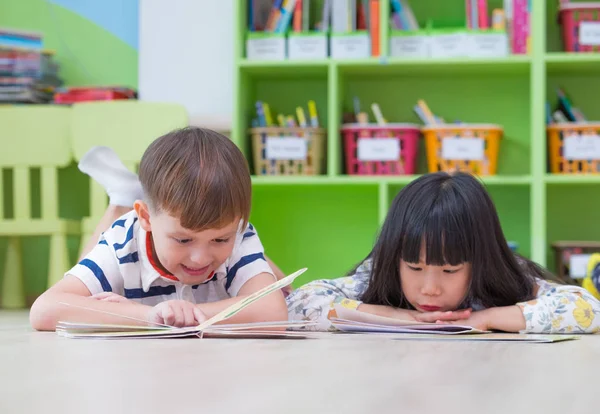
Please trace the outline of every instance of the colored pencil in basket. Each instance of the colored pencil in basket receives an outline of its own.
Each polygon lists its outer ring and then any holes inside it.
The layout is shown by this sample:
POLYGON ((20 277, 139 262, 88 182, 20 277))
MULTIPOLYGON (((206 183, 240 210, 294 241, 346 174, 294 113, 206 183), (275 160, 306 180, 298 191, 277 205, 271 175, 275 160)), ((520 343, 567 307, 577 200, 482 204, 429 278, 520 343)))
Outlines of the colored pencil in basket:
POLYGON ((265 119, 266 125, 269 126, 273 126, 273 120, 272 118, 270 109, 268 104, 264 102, 262 103, 263 107, 263 111, 265 119))
POLYGON ((281 114, 280 113, 277 117, 278 121, 280 127, 285 127, 285 119, 283 115, 281 114))
POLYGON ((286 123, 288 127, 296 127, 297 125, 295 120, 292 116, 288 116, 286 119, 286 123))
POLYGON ((264 127, 266 126, 266 122, 265 117, 263 106, 261 101, 257 101, 255 105, 256 110, 260 127, 264 127))
POLYGON ((367 113, 365 112, 361 112, 357 114, 357 120, 359 124, 361 124, 365 125, 369 123, 369 118, 367 113))
POLYGON ((296 108, 296 112, 298 119, 299 125, 302 127, 307 127, 306 117, 305 116, 304 110, 302 107, 298 107, 296 108))
POLYGON ((319 127, 319 123, 317 111, 316 104, 314 100, 310 100, 308 103, 308 110, 310 118, 310 122, 312 127, 319 127))
POLYGON ((376 121, 378 125, 385 125, 385 119, 384 119, 380 108, 378 104, 374 102, 371 106, 371 108, 374 114, 376 121))
POLYGON ((358 97, 355 96, 353 99, 353 103, 354 111, 355 116, 359 116, 358 115, 361 111, 360 101, 358 97))
POLYGON ((416 104, 413 108, 414 111, 422 122, 426 125, 430 124, 428 119, 423 112, 423 110, 417 105, 416 104))
POLYGON ((436 124, 436 119, 432 112, 424 100, 420 99, 419 101, 418 99, 417 105, 422 109, 423 113, 428 120, 429 120, 429 124, 436 124))

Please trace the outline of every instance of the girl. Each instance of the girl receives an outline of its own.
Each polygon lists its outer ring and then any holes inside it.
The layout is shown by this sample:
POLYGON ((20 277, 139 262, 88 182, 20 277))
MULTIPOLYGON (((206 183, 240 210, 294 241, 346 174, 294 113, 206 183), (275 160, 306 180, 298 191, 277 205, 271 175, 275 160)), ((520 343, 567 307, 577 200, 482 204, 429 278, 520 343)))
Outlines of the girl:
POLYGON ((531 333, 592 333, 600 330, 600 302, 582 288, 549 282, 554 276, 532 262, 512 253, 507 244, 493 203, 483 186, 473 176, 463 173, 435 173, 422 176, 409 184, 395 198, 373 249, 366 259, 347 276, 339 279, 314 281, 296 290, 287 298, 290 320, 314 320, 319 322, 315 330, 330 330, 328 314, 334 304, 387 317, 424 322, 454 323, 486 330, 531 333))

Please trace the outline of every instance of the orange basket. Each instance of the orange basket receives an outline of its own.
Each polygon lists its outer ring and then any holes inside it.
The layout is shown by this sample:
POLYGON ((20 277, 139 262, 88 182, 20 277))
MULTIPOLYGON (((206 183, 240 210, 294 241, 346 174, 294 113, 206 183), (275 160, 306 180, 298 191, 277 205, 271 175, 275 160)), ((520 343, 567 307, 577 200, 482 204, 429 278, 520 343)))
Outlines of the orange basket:
POLYGON ((561 124, 554 124, 547 127, 550 168, 551 173, 556 174, 600 174, 600 123, 563 123, 561 124))
POLYGON ((425 140, 428 168, 429 172, 448 171, 464 171, 479 175, 495 175, 497 170, 497 163, 501 138, 503 134, 503 130, 500 126, 491 124, 447 124, 440 126, 426 127, 422 129, 425 140))
POLYGON ((326 130, 322 128, 302 127, 258 127, 249 129, 252 139, 254 170, 255 175, 317 175, 324 174, 326 135, 326 130))

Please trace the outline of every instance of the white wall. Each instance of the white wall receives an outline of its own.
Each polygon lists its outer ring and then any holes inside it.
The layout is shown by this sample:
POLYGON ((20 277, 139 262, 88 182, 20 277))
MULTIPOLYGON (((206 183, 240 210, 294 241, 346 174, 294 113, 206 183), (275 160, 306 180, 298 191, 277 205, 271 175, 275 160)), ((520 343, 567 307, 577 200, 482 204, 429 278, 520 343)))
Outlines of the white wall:
POLYGON ((180 103, 187 108, 190 118, 190 124, 221 130, 230 130, 233 105, 233 31, 234 23, 233 10, 234 0, 139 0, 139 95, 141 100, 180 103))

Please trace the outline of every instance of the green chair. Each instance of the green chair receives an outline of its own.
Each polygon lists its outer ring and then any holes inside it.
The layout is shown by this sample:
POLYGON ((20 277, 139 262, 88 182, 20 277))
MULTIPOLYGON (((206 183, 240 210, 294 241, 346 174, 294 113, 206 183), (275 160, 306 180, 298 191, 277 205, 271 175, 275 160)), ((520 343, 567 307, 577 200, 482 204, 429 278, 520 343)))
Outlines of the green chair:
MULTIPOLYGON (((0 288, 0 306, 4 308, 22 308, 29 304, 39 292, 33 292, 32 297, 26 298, 22 263, 24 258, 20 239, 25 236, 50 236, 49 268, 47 278, 49 286, 60 280, 69 266, 67 246, 67 235, 80 235, 81 227, 79 221, 65 220, 58 217, 58 170, 71 162, 71 149, 69 143, 71 112, 69 108, 56 106, 38 105, 34 106, 10 106, 0 107, 0 140, 3 144, 0 153, 0 169, 13 171, 13 200, 4 200, 3 180, 0 180, 0 237, 8 238, 8 246, 6 250, 0 288), (40 168, 41 206, 41 218, 33 218, 31 211, 31 168, 40 168), (3 207, 12 203, 14 213, 11 218, 7 218, 3 207)), ((26 260, 37 260, 34 256, 26 260)))
MULTIPOLYGON (((71 139, 75 158, 78 162, 91 147, 100 145, 112 148, 131 171, 137 171, 138 165, 143 153, 152 141, 164 134, 174 129, 184 127, 188 125, 187 113, 184 107, 176 104, 154 103, 135 101, 112 101, 110 102, 92 102, 73 105, 71 139)), ((90 215, 83 220, 82 248, 92 235, 107 206, 108 200, 104 189, 91 179, 90 190, 90 215)))

